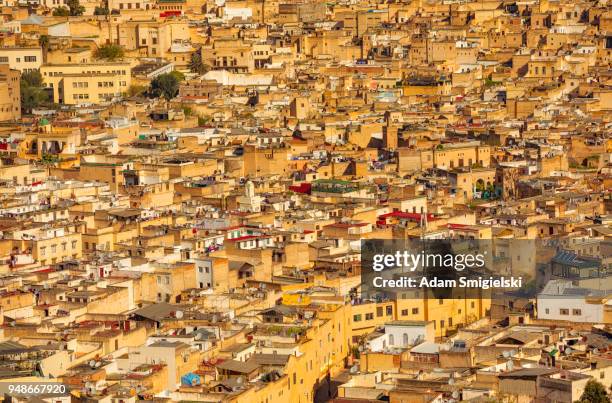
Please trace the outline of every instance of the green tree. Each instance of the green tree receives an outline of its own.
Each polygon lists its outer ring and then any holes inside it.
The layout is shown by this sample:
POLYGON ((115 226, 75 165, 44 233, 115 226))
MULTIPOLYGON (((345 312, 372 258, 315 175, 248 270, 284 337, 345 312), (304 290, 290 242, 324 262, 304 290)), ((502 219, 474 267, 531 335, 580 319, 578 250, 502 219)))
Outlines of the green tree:
POLYGON ((62 17, 66 16, 70 16, 70 10, 67 8, 63 6, 61 6, 54 9, 52 14, 54 15, 52 16, 62 16, 62 17))
POLYGON ((200 51, 195 51, 197 52, 192 53, 189 65, 189 68, 191 72, 202 75, 203 74, 205 74, 208 70, 208 68, 203 62, 200 51))
POLYGON ((25 83, 26 85, 36 87, 42 87, 43 85, 43 81, 41 73, 37 70, 33 70, 28 72, 23 73, 21 77, 21 81, 25 83))
POLYGON ((211 117, 209 116, 198 116, 198 126, 203 126, 207 125, 211 120, 211 117))
POLYGON ((177 74, 173 70, 173 72, 160 75, 154 78, 151 82, 151 87, 150 94, 155 97, 163 97, 167 100, 174 98, 178 93, 180 80, 177 74))
POLYGON ((610 399, 607 394, 604 386, 600 383, 593 379, 589 380, 581 397, 576 403, 610 403, 610 399))
POLYGON ((48 50, 49 44, 49 36, 47 35, 40 35, 39 40, 39 44, 43 50, 48 50))
POLYGON ((96 50, 94 56, 99 59, 105 59, 111 61, 118 59, 121 59, 124 55, 124 51, 122 47, 118 45, 112 44, 108 44, 101 47, 96 50))
POLYGON ((185 79, 185 75, 179 71, 173 70, 175 71, 170 72, 169 74, 175 77, 179 82, 184 80, 185 79))
POLYGON ((83 15, 84 11, 85 11, 85 7, 80 4, 79 0, 66 0, 66 3, 65 3, 68 7, 70 12, 70 16, 78 16, 83 15))
POLYGON ((96 6, 94 10, 94 15, 109 15, 110 13, 109 9, 106 7, 100 7, 96 6))
POLYGON ((137 85, 131 85, 128 89, 128 96, 136 96, 141 95, 145 92, 147 88, 145 86, 137 85))
POLYGON ((43 82, 41 74, 37 69, 23 74, 20 81, 21 105, 22 110, 26 113, 31 113, 33 109, 47 102, 48 100, 48 94, 43 88, 43 82))

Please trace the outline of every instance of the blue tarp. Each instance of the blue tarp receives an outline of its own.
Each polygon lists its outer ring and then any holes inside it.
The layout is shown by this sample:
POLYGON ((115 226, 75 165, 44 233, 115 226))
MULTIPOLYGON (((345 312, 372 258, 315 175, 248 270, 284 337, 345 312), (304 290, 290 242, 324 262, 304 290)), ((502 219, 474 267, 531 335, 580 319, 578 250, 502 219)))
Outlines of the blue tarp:
POLYGON ((191 373, 187 373, 181 377, 181 384, 188 386, 193 386, 200 385, 200 378, 198 375, 191 373))

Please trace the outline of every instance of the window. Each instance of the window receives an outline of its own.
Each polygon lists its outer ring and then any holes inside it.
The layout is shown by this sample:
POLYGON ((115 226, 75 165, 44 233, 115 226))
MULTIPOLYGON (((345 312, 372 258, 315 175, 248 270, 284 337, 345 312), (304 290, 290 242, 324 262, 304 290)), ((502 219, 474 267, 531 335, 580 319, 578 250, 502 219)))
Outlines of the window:
POLYGON ((379 317, 383 316, 383 307, 377 307, 377 308, 376 312, 378 318, 379 317))
POLYGON ((393 308, 390 304, 389 306, 386 306, 386 314, 387 316, 391 316, 393 313, 393 308))
POLYGON ((419 313, 419 308, 412 308, 412 314, 416 315, 417 314, 419 313))
POLYGON ((401 311, 401 315, 403 316, 407 316, 408 315, 408 311, 409 310, 405 309, 401 311))
POLYGON ((361 321, 362 317, 361 314, 356 314, 355 316, 354 314, 353 320, 354 322, 358 322, 361 321))
POLYGON ((374 317, 373 313, 366 313, 365 318, 365 320, 372 320, 374 317))
POLYGON ((572 315, 576 316, 580 316, 581 314, 581 309, 573 309, 572 311, 572 315))
POLYGON ((36 62, 36 56, 25 56, 24 59, 25 62, 36 62))
POLYGON ((5 56, 1 56, 0 59, 0 63, 7 63, 9 62, 9 58, 5 56))
POLYGON ((567 309, 561 308, 560 311, 560 315, 569 315, 569 309, 567 309))

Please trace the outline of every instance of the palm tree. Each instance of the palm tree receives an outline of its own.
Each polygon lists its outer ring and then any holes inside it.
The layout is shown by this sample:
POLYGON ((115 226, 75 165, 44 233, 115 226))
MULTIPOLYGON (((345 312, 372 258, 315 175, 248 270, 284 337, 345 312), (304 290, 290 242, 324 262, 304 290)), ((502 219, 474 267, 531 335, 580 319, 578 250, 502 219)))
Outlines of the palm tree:
POLYGON ((48 49, 49 49, 50 40, 48 35, 40 35, 39 38, 39 46, 41 47, 43 55, 43 62, 47 63, 46 62, 48 49))
POLYGON ((189 68, 191 72, 196 73, 201 75, 206 73, 209 69, 208 68, 203 62, 201 54, 201 50, 196 50, 198 51, 193 52, 189 63, 189 68))

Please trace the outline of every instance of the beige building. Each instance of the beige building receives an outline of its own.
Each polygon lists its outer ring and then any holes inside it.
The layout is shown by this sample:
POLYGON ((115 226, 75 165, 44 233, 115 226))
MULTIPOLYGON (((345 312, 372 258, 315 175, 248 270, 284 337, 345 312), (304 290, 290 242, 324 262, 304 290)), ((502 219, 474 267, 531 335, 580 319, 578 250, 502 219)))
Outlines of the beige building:
POLYGON ((111 101, 124 95, 131 84, 131 68, 128 62, 103 62, 102 63, 46 65, 41 67, 44 84, 53 90, 53 101, 62 104, 97 104, 111 101))
POLYGON ((6 64, 0 64, 0 121, 16 120, 21 118, 21 109, 20 105, 21 101, 20 88, 20 72, 12 69, 6 64))
POLYGON ((11 69, 19 70, 21 73, 28 72, 39 69, 43 61, 42 50, 41 48, 34 48, 12 47, 10 48, 0 48, 0 64, 8 64, 11 69))
MULTIPOLYGON (((190 39, 188 24, 184 21, 177 20, 159 21, 143 21, 136 20, 124 22, 111 32, 111 41, 122 46, 129 52, 136 52, 139 57, 165 57, 169 55, 173 43, 177 42, 186 41, 190 39)), ((146 4, 139 7, 146 7, 146 4)))

